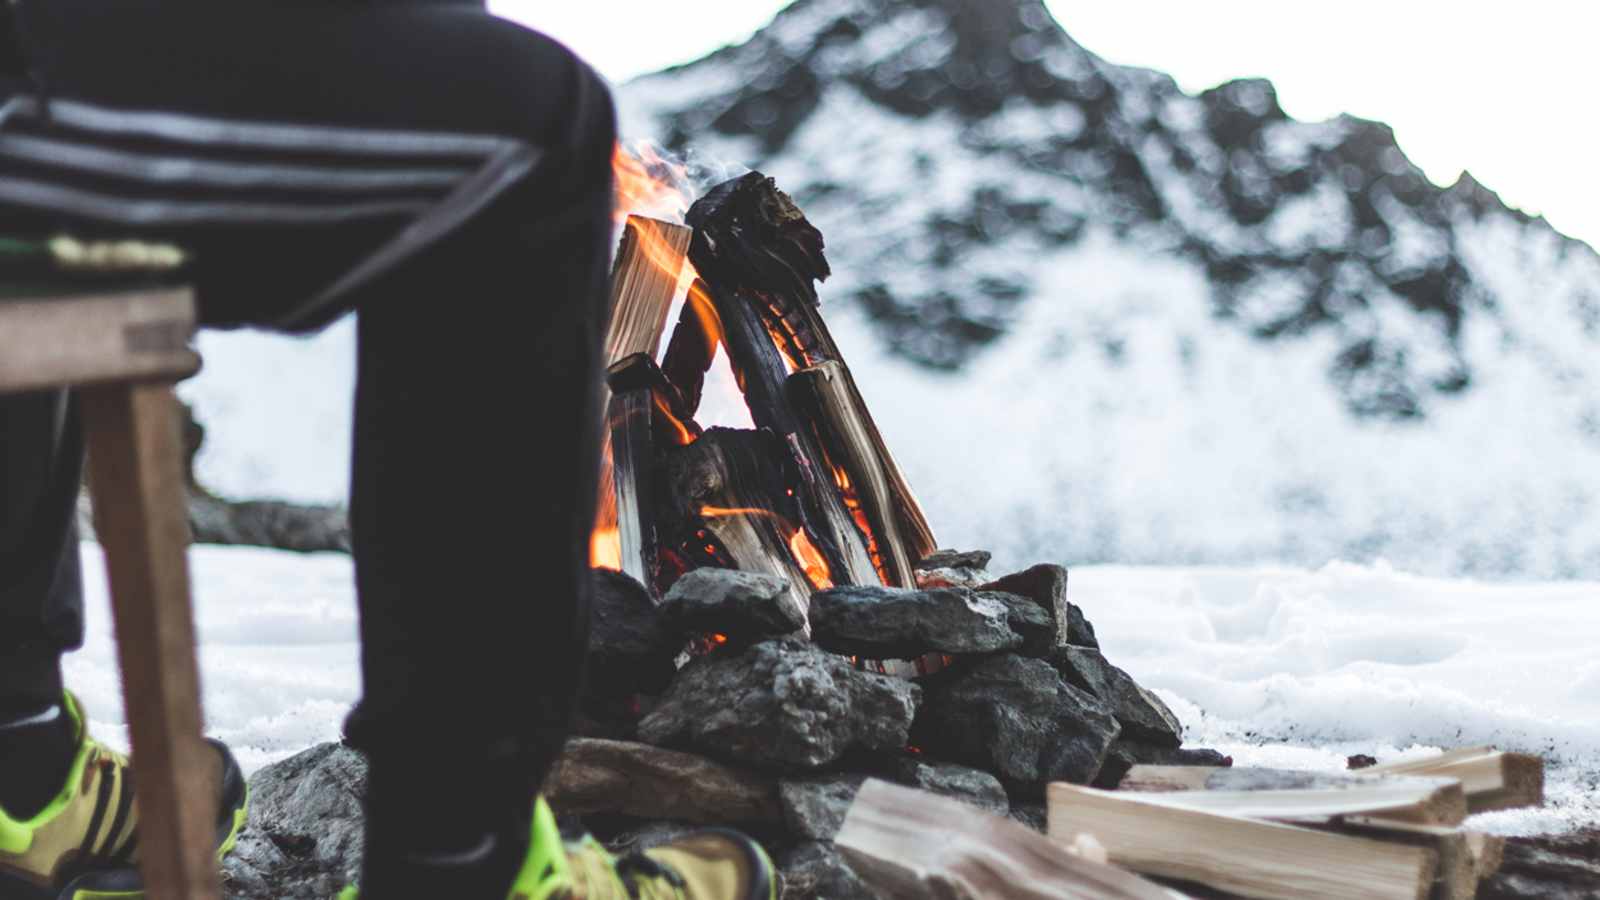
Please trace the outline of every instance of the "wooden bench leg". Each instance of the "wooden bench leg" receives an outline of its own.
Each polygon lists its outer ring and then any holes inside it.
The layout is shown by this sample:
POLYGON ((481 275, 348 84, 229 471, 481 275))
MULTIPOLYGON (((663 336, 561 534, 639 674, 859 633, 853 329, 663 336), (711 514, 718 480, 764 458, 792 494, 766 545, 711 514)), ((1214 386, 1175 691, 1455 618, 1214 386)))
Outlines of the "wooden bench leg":
POLYGON ((169 383, 104 385, 81 390, 96 527, 106 557, 139 805, 139 857, 150 900, 217 900, 219 892, 215 847, 218 787, 214 752, 203 742, 198 673, 186 554, 188 540, 180 444, 173 394, 169 383))

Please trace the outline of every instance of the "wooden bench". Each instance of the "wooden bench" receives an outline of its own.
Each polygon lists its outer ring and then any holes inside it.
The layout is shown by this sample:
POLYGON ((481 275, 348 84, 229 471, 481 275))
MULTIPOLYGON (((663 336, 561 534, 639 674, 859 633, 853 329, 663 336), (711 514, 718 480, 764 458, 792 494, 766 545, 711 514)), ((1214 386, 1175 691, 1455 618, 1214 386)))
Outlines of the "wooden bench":
POLYGON ((196 324, 195 298, 186 287, 88 288, 81 286, 0 296, 0 394, 70 388, 80 397, 89 457, 90 488, 98 538, 105 553, 140 812, 139 861, 151 900, 214 900, 220 895, 214 842, 218 786, 213 752, 204 742, 186 552, 188 537, 181 442, 172 385, 199 370, 200 356, 189 346, 196 324))

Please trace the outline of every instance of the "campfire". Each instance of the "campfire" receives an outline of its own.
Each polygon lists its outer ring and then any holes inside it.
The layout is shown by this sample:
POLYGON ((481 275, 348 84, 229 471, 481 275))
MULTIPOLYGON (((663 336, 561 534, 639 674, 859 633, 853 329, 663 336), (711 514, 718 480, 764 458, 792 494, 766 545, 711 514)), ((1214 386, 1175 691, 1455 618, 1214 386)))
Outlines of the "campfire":
MULTIPOLYGON (((683 171, 652 153, 618 152, 616 163, 619 203, 656 210, 683 210, 687 225, 626 213, 613 275, 607 347, 609 397, 600 507, 592 542, 592 564, 627 572, 659 600, 685 573, 707 566, 767 574, 784 579, 802 611, 814 590, 850 585, 918 586, 916 564, 938 547, 925 515, 880 433, 821 314, 814 283, 829 276, 821 234, 772 180, 754 172, 716 187, 690 205, 682 191, 683 171), (755 428, 702 427, 697 418, 708 373, 719 351, 724 353, 755 428), (674 303, 682 307, 663 354, 660 349, 674 303)), ((932 659, 914 667, 876 662, 883 670, 926 671, 932 659)))

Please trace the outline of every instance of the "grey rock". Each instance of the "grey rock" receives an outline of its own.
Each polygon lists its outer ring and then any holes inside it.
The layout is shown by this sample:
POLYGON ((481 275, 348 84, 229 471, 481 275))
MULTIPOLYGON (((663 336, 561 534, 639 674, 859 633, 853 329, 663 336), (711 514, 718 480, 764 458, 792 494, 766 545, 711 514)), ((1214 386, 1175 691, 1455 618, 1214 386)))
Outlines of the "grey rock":
POLYGON ((867 777, 859 774, 836 774, 795 779, 785 779, 778 785, 785 824, 792 835, 811 840, 832 840, 842 825, 858 790, 867 777))
POLYGON ((1100 772, 1092 785, 1104 789, 1115 789, 1129 769, 1136 765, 1167 765, 1229 767, 1233 764, 1232 758, 1212 749, 1202 748, 1175 748, 1119 737, 1110 750, 1100 772))
POLYGON ((1182 725, 1171 711, 1157 696, 1141 687, 1124 671, 1108 662, 1097 648, 1068 646, 1055 649, 1049 660, 1069 683, 1087 691, 1111 706, 1126 739, 1175 749, 1181 745, 1182 725))
POLYGON ((955 764, 926 762, 916 758, 906 758, 898 761, 895 771, 895 779, 905 785, 964 800, 982 809, 1003 815, 1008 813, 1011 804, 999 780, 987 772, 955 764))
POLYGON ((643 585, 624 573, 607 569, 592 569, 593 587, 589 652, 587 663, 586 692, 599 696, 626 696, 637 692, 656 693, 664 689, 676 671, 673 661, 683 643, 662 621, 660 614, 643 585))
POLYGON ((1048 781, 1092 782, 1120 731, 1110 706, 1088 693, 1067 683, 1048 662, 1005 653, 941 673, 928 681, 926 699, 913 731, 913 741, 932 756, 943 757, 995 773, 1015 793, 1038 794, 1048 781))
POLYGON ((852 869, 830 842, 809 841, 799 844, 779 856, 776 862, 780 875, 782 900, 879 900, 880 895, 869 887, 852 869))
POLYGON ((1035 802, 1019 802, 1012 804, 1008 814, 1010 818, 1039 833, 1048 833, 1048 817, 1046 804, 1035 802))
POLYGON ((302 505, 270 500, 230 502, 199 491, 191 491, 188 502, 188 519, 193 540, 198 543, 259 546, 299 552, 351 552, 351 533, 346 510, 337 506, 302 505))
POLYGON ((914 572, 916 587, 920 589, 931 589, 943 587, 957 587, 975 589, 990 581, 990 577, 986 570, 961 567, 948 567, 932 569, 919 569, 914 572))
POLYGON ((1055 620, 1057 629, 1056 644, 1099 647, 1093 628, 1080 608, 1068 601, 1068 570, 1060 565, 1040 564, 981 586, 981 590, 1006 592, 1029 598, 1050 612, 1055 620))
POLYGON ((897 751, 904 747, 922 690, 908 681, 855 669, 848 661, 803 641, 788 638, 758 643, 736 654, 718 653, 693 660, 678 674, 654 711, 640 721, 638 734, 648 743, 689 748, 742 765, 785 771, 813 770, 828 765, 852 749, 897 751))
POLYGON ((1023 642, 1019 650, 1023 655, 1041 658, 1049 655, 1056 643, 1057 633, 1056 621, 1051 613, 1030 599, 1012 593, 984 591, 978 595, 996 600, 1007 608, 1007 624, 1015 632, 1022 636, 1023 642))
POLYGON ((950 568, 986 569, 992 557, 991 552, 982 550, 972 551, 961 551, 939 548, 914 565, 917 570, 930 570, 950 568))
POLYGON ((708 824, 743 823, 776 823, 782 820, 777 787, 773 779, 689 753, 632 742, 583 738, 570 739, 545 781, 544 790, 552 805, 566 814, 614 813, 644 819, 671 819, 708 824))
POLYGON ((260 770, 250 780, 250 816, 234 850, 222 861, 223 894, 232 900, 326 900, 357 880, 364 844, 364 824, 361 798, 364 792, 367 768, 364 758, 356 751, 337 743, 324 743, 260 770))
POLYGON ((745 642, 790 634, 805 627, 806 616, 785 580, 771 575, 716 568, 700 568, 681 576, 667 593, 659 609, 666 626, 686 636, 717 632, 736 642, 745 642))
POLYGON ((923 590, 874 586, 847 586, 824 590, 813 595, 810 613, 813 639, 820 646, 839 653, 882 659, 891 658, 915 659, 927 653, 980 654, 1014 648, 1023 644, 1023 638, 1009 626, 1009 607, 997 600, 960 587, 923 590))

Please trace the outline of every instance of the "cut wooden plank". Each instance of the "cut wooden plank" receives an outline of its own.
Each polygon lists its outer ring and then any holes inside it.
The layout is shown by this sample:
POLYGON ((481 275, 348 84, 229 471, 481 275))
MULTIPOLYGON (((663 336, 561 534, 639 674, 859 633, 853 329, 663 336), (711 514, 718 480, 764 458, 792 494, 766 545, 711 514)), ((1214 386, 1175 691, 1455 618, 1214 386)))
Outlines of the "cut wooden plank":
POLYGON ((1411 824, 1370 817, 1349 817, 1330 827, 1342 833, 1428 848, 1438 855, 1438 869, 1430 894, 1430 900, 1472 900, 1476 895, 1480 876, 1467 833, 1456 828, 1411 824))
POLYGON ((201 361, 189 345, 196 323, 195 301, 188 287, 34 299, 0 300, 0 333, 5 339, 5 352, 0 355, 0 394, 56 387, 139 380, 175 381, 196 373, 201 361))
POLYGON ((1423 824, 1458 825, 1467 815, 1466 798, 1455 779, 1412 776, 1369 777, 1352 774, 1330 774, 1267 768, 1139 765, 1131 768, 1118 785, 1125 791, 1138 791, 1153 802, 1184 808, 1294 822, 1319 822, 1336 816, 1365 815, 1423 824))
POLYGON ((188 542, 185 485, 175 399, 169 384, 104 385, 82 390, 81 397, 88 448, 96 534, 105 553, 139 805, 139 861, 149 896, 177 900, 211 900, 219 896, 214 834, 219 784, 215 753, 202 741, 200 693, 186 554, 188 542))
POLYGON ((1538 806, 1543 804, 1544 770, 1542 759, 1534 755, 1496 751, 1489 747, 1475 747, 1451 751, 1427 758, 1383 764, 1359 770, 1360 775, 1412 775, 1456 778, 1461 782, 1467 797, 1470 812, 1474 814, 1494 810, 1538 806))
POLYGON ((873 779, 866 782, 858 792, 835 842, 855 872, 888 900, 922 900, 928 898, 992 900, 1180 900, 1185 895, 1154 884, 1122 870, 1078 856, 1045 837, 1013 821, 981 811, 959 801, 873 779))
POLYGON ((1175 795, 1110 792, 1055 782, 1047 788, 1050 838, 1067 843, 1080 834, 1091 834, 1107 849, 1111 862, 1141 873, 1198 883, 1242 896, 1304 900, 1346 900, 1351 897, 1420 900, 1428 895, 1437 869, 1437 855, 1430 849, 1323 832, 1284 824, 1177 807, 1159 801, 1175 795))

